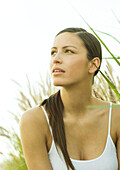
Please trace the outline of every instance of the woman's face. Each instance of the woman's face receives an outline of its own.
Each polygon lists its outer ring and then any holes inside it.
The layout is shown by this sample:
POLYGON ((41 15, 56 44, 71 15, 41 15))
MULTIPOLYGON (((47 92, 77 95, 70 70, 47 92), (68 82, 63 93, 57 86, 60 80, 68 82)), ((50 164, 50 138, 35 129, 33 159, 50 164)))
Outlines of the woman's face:
POLYGON ((54 41, 53 46, 51 49, 51 56, 50 67, 51 75, 53 80, 53 84, 56 86, 67 86, 79 83, 85 79, 88 78, 88 64, 89 62, 87 58, 87 50, 84 45, 83 41, 77 35, 73 33, 65 32, 66 33, 62 33, 57 36, 54 41), (60 71, 61 69, 65 71, 60 71))

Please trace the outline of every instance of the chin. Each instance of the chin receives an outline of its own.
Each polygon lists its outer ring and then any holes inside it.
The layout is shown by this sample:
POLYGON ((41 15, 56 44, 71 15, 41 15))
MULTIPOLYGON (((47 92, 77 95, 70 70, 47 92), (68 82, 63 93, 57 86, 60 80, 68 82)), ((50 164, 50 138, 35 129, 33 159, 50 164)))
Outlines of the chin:
POLYGON ((65 79, 60 79, 56 78, 58 79, 53 78, 52 81, 53 85, 55 86, 59 86, 66 87, 71 85, 72 84, 74 83, 69 80, 65 79))
POLYGON ((54 86, 64 86, 66 84, 60 80, 54 80, 52 81, 54 86))
POLYGON ((64 86, 62 83, 54 82, 53 81, 53 85, 56 86, 64 86))
POLYGON ((66 88, 70 86, 71 85, 60 82, 58 83, 59 82, 53 82, 53 85, 57 87, 61 87, 65 88, 66 86, 66 88))

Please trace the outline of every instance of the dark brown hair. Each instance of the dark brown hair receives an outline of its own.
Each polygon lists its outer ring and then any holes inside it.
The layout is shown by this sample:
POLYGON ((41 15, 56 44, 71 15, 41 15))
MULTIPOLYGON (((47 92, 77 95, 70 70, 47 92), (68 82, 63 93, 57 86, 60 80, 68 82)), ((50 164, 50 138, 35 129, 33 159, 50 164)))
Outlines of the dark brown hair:
MULTIPOLYGON (((59 91, 52 95, 48 98, 43 101, 40 105, 41 106, 45 104, 45 108, 46 110, 49 114, 49 120, 51 128, 52 128, 53 136, 55 142, 56 148, 58 147, 61 149, 64 159, 66 163, 67 169, 71 168, 72 170, 76 170, 75 169, 70 159, 67 149, 66 139, 64 127, 63 117, 64 107, 60 94, 60 89, 59 91)), ((58 33, 56 36, 57 36, 62 33, 67 32, 69 32, 77 34, 84 43, 85 46, 88 52, 87 58, 88 56, 89 61, 93 59, 94 57, 98 57, 102 63, 102 57, 101 46, 99 42, 96 38, 96 37, 89 33, 85 30, 81 28, 66 28, 58 33)), ((94 74, 94 76, 98 73, 98 69, 94 74)))

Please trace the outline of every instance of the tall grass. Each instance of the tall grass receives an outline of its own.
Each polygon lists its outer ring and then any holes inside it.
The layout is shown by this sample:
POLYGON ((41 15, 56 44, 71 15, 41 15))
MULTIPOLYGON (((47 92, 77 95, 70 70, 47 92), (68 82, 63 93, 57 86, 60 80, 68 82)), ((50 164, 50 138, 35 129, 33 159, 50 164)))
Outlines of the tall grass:
MULTIPOLYGON (((98 74, 95 79, 94 84, 92 88, 93 88, 93 92, 92 90, 94 96, 101 99, 102 100, 106 101, 110 101, 114 103, 119 104, 120 102, 118 99, 117 95, 116 94, 112 89, 112 87, 108 84, 110 83, 106 83, 106 81, 103 76, 99 73, 98 74)), ((106 66, 105 76, 106 76, 114 87, 120 91, 120 78, 117 74, 115 78, 115 75, 113 73, 113 69, 109 62, 108 61, 107 59, 106 61, 107 65, 106 66)))
MULTIPOLYGON (((31 84, 27 75, 26 74, 27 86, 28 91, 26 92, 19 83, 13 80, 12 81, 17 85, 19 94, 17 95, 20 96, 16 98, 17 102, 17 106, 18 104, 20 111, 21 109, 20 113, 15 113, 9 112, 13 117, 13 118, 17 123, 18 127, 16 127, 19 131, 19 122, 21 117, 21 113, 22 113, 30 108, 31 108, 41 103, 45 98, 54 93, 59 89, 54 87, 53 88, 49 75, 46 76, 46 81, 44 82, 40 74, 40 81, 33 85, 31 84)), ((6 158, 6 159, 0 166, 0 170, 27 170, 26 162, 25 161, 21 143, 20 135, 21 134, 17 133, 13 128, 12 131, 6 129, 2 127, 0 127, 0 136, 3 136, 7 138, 12 147, 13 148, 10 148, 8 156, 10 158, 6 158)), ((4 157, 6 157, 4 153, 0 152, 4 157)))

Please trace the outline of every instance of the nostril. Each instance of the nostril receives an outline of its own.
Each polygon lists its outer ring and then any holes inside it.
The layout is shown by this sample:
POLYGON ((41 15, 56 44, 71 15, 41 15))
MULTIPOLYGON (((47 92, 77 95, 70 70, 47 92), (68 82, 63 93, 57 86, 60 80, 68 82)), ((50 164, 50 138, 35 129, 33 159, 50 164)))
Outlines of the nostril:
POLYGON ((63 60, 59 59, 54 58, 53 61, 53 63, 61 63, 62 61, 63 60))

